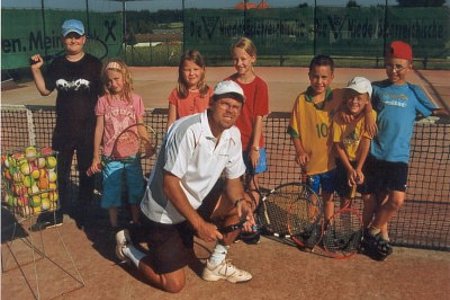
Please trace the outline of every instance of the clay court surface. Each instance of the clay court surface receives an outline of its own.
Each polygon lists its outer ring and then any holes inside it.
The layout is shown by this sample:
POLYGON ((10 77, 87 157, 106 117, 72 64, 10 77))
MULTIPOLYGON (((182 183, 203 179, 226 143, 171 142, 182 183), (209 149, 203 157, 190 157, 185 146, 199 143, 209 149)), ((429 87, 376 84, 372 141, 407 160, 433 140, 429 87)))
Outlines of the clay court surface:
MULTIPOLYGON (((281 67, 256 67, 256 73, 266 80, 269 86, 269 98, 271 111, 290 111, 297 95, 308 86, 307 68, 281 67)), ((166 108, 168 104, 168 95, 176 85, 178 74, 177 67, 132 67, 131 70, 136 92, 143 96, 146 108, 166 108)), ((410 82, 423 86, 440 106, 444 100, 448 108, 450 104, 450 87, 448 83, 450 71, 437 71, 426 70, 410 73, 409 78, 410 82)), ((56 93, 46 97, 39 96, 33 82, 19 84, 16 88, 2 92, 2 104, 16 104, 55 105, 56 93)), ((344 87, 350 78, 357 76, 365 76, 371 81, 384 79, 386 77, 384 69, 366 69, 336 68, 333 87, 344 87)), ((230 75, 235 71, 232 67, 218 67, 214 68, 207 68, 206 78, 208 83, 212 85, 230 75)))
MULTIPOLYGON (((253 299, 447 299, 450 292, 450 256, 449 252, 395 247, 395 253, 384 262, 376 262, 365 256, 359 255, 347 260, 335 260, 312 253, 308 253, 263 237, 259 245, 247 245, 241 242, 233 245, 229 256, 236 265, 251 272, 254 276, 253 280, 245 284, 233 284, 222 281, 217 283, 205 282, 199 276, 202 264, 214 245, 197 242, 195 250, 199 261, 187 270, 187 283, 185 289, 178 295, 166 294, 146 284, 132 268, 125 265, 118 265, 114 255, 114 241, 105 229, 107 224, 106 212, 98 209, 98 203, 94 203, 89 214, 90 220, 83 229, 78 228, 75 220, 66 215, 64 225, 56 229, 49 229, 39 233, 18 232, 13 242, 9 239, 12 220, 6 211, 2 211, 2 269, 1 286, 3 299, 36 299, 38 285, 41 299, 253 299), (28 242, 32 243, 39 251, 32 251, 28 242), (43 251, 47 257, 40 256, 43 251)), ((256 68, 257 73, 267 81, 269 85, 271 111, 289 111, 297 94, 308 86, 307 68, 256 68)), ((167 96, 175 85, 177 77, 177 68, 132 68, 136 91, 143 96, 147 108, 167 108, 167 96)), ((440 99, 445 99, 447 108, 450 100, 449 71, 421 71, 410 75, 410 81, 422 85, 441 106, 440 99)), ((2 91, 2 104, 37 104, 55 105, 55 95, 48 97, 39 96, 32 82, 19 84, 15 89, 2 91)), ((343 87, 352 76, 361 75, 373 80, 383 79, 385 75, 383 69, 336 69, 334 87, 343 87)), ((207 68, 207 81, 213 84, 234 72, 231 67, 207 68)), ((27 228, 33 220, 24 220, 22 228, 27 228)))

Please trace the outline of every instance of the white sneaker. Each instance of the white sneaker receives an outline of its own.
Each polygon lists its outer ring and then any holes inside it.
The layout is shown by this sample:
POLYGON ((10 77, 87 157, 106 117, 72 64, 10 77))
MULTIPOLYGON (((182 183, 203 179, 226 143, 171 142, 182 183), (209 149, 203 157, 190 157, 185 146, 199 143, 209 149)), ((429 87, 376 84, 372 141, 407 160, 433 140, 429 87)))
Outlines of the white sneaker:
POLYGON ((209 260, 207 260, 207 263, 203 271, 202 278, 207 281, 217 281, 221 279, 224 279, 232 283, 246 282, 252 279, 252 275, 244 270, 241 270, 234 266, 230 261, 225 259, 220 264, 216 266, 212 266, 209 260))
POLYGON ((128 230, 124 229, 117 232, 115 237, 116 239, 116 248, 115 253, 116 251, 116 255, 120 260, 122 262, 129 262, 129 258, 125 255, 123 251, 127 246, 132 245, 131 238, 128 230))

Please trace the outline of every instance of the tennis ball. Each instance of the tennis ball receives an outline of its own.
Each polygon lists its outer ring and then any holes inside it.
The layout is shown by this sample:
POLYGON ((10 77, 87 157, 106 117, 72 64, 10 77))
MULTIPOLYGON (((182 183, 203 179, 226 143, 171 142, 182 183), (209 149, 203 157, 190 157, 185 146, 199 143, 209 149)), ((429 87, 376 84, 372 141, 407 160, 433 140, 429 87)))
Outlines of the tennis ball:
POLYGON ((48 199, 53 202, 56 202, 58 200, 59 196, 57 192, 50 192, 49 195, 48 199))
POLYGON ((34 167, 33 166, 31 173, 32 174, 30 174, 33 179, 38 179, 40 176, 40 170, 38 168, 34 167))
POLYGON ((40 213, 41 211, 41 206, 35 206, 37 207, 33 207, 34 214, 35 213, 40 213))
POLYGON ((43 198, 41 201, 41 209, 44 210, 48 210, 50 207, 50 202, 48 198, 43 198))
POLYGON ((27 175, 25 177, 24 175, 23 182, 22 180, 24 186, 29 188, 30 187, 31 187, 34 181, 31 176, 27 175))
POLYGON ((46 165, 46 159, 44 157, 40 157, 38 158, 37 158, 36 162, 37 166, 39 169, 43 169, 46 165))
POLYGON ((17 204, 22 207, 27 206, 28 206, 28 198, 25 196, 20 196, 17 200, 17 204))
POLYGON ((35 147, 31 146, 25 149, 25 157, 30 161, 32 161, 36 159, 37 153, 37 149, 35 147))
POLYGON ((57 163, 56 158, 53 156, 48 156, 46 159, 46 165, 47 169, 51 169, 55 168, 55 167, 57 163))
POLYGON ((26 186, 18 184, 14 185, 14 190, 15 194, 20 196, 25 195, 28 193, 28 190, 26 186))
POLYGON ((20 171, 25 175, 29 175, 31 173, 32 169, 31 165, 27 162, 23 162, 25 163, 20 164, 20 171))
POLYGON ((41 199, 39 195, 35 195, 33 196, 32 196, 29 202, 29 205, 32 207, 37 207, 41 205, 41 199))
POLYGON ((28 194, 35 194, 39 192, 40 191, 39 188, 35 183, 36 182, 34 182, 30 189, 30 193, 28 194))
POLYGON ((48 181, 51 182, 56 182, 57 178, 57 175, 55 171, 53 170, 49 170, 48 175, 48 181))
POLYGON ((13 207, 17 206, 17 198, 13 195, 11 194, 7 194, 6 199, 9 206, 13 207))
POLYGON ((13 176, 13 180, 18 183, 22 182, 24 178, 24 176, 21 172, 17 172, 17 169, 16 172, 14 172, 12 176, 13 176))

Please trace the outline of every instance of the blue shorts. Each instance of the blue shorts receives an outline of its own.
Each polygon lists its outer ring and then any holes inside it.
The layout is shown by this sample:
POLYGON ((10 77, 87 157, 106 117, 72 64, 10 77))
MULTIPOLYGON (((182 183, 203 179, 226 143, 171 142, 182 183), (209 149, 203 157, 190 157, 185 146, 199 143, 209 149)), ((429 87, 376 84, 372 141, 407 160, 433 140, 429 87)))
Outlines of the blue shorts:
POLYGON ((324 192, 329 193, 334 193, 336 185, 336 169, 334 169, 327 172, 319 174, 308 176, 307 184, 318 194, 319 194, 320 188, 322 193, 324 192))
MULTIPOLYGON (((255 169, 253 167, 250 160, 249 155, 249 151, 243 152, 243 159, 246 167, 247 173, 252 174, 259 174, 264 172, 267 171, 267 156, 265 148, 260 148, 259 153, 260 154, 259 161, 255 169)), ((250 150, 250 151, 254 151, 255 150, 250 150)))
POLYGON ((135 159, 126 162, 118 161, 110 161, 104 166, 102 174, 103 180, 103 194, 101 202, 101 208, 119 207, 123 204, 122 197, 124 193, 123 189, 126 189, 126 194, 128 197, 128 204, 139 204, 144 194, 145 187, 142 169, 139 159, 135 159))

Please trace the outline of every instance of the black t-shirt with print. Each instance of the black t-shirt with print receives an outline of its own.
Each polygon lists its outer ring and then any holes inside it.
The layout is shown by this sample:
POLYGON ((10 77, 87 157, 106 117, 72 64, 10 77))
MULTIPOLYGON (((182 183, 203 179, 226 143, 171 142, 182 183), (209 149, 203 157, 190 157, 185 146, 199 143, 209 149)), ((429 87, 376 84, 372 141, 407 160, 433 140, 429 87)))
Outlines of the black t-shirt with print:
POLYGON ((53 149, 60 150, 66 146, 70 147, 82 143, 93 143, 96 116, 94 110, 98 97, 101 93, 101 83, 100 76, 102 64, 98 59, 89 54, 85 54, 82 59, 76 62, 69 61, 63 56, 56 58, 50 65, 47 70, 45 78, 46 88, 51 91, 57 89, 56 110, 56 124, 53 136, 53 149))

